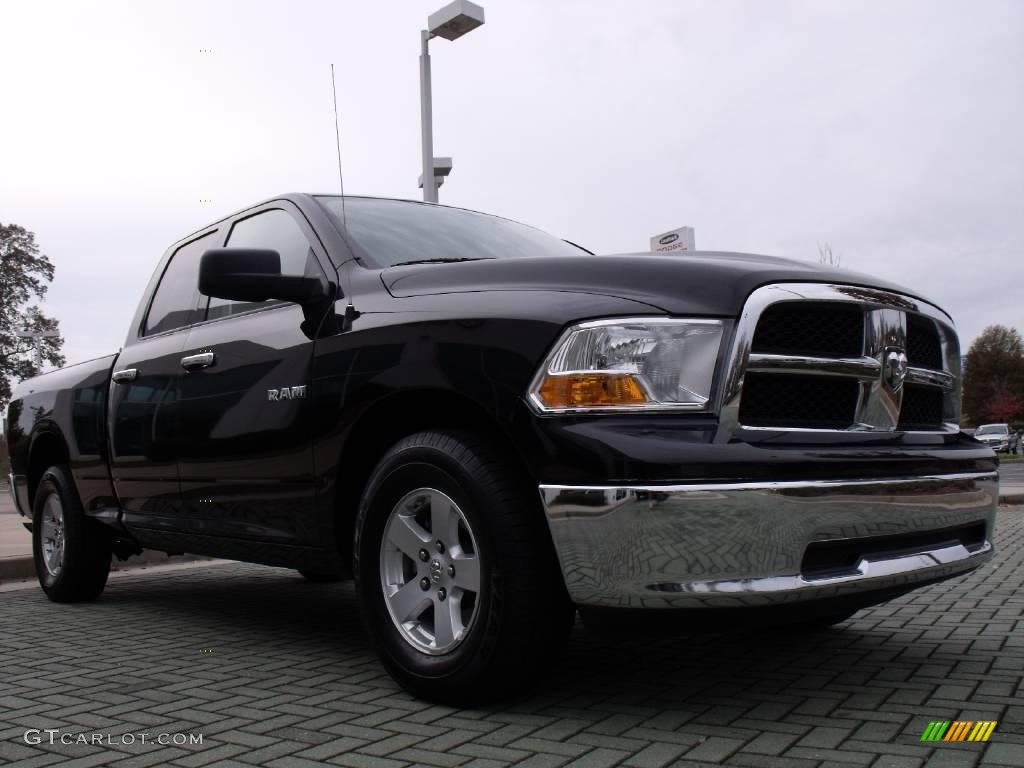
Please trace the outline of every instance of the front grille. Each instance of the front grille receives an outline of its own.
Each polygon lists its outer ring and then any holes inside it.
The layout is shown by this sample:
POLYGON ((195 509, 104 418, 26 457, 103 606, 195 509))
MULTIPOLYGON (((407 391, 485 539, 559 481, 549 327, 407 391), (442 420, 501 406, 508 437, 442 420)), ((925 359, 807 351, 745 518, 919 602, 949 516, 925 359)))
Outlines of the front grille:
POLYGON ((916 315, 910 315, 907 319, 907 347, 906 351, 910 365, 936 370, 942 370, 943 366, 941 344, 939 333, 934 322, 926 318, 916 315))
POLYGON ((903 430, 916 429, 934 429, 940 427, 943 422, 943 415, 944 401, 942 390, 936 387, 909 384, 904 386, 904 393, 898 428, 903 430))
POLYGON ((858 305, 823 302, 783 302, 769 307, 762 315, 752 342, 752 351, 761 353, 837 357, 852 357, 860 355, 863 345, 864 321, 863 312, 858 305))
POLYGON ((811 542, 805 551, 801 566, 801 575, 806 579, 817 579, 856 574, 860 559, 886 559, 925 552, 959 544, 973 553, 983 547, 986 540, 986 526, 984 522, 978 522, 952 528, 852 539, 811 542))
POLYGON ((859 394, 859 385, 852 379, 784 374, 751 373, 747 375, 740 412, 741 423, 752 426, 773 426, 789 428, 827 429, 845 429, 851 426, 859 394))
MULTIPOLYGON (((722 414, 722 425, 740 430, 848 431, 860 433, 910 431, 955 431, 959 413, 959 346, 953 329, 940 311, 922 302, 886 291, 860 287, 793 283, 766 286, 755 291, 748 300, 737 328, 732 369, 728 376, 722 414)), ((750 431, 743 439, 758 439, 750 431)))

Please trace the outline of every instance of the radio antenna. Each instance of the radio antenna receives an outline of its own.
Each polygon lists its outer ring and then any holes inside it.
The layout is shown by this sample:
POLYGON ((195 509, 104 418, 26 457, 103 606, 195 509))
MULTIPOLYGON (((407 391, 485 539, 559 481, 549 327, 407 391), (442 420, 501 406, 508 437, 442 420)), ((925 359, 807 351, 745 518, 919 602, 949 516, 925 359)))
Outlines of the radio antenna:
MULTIPOLYGON (((342 221, 343 228, 347 234, 347 220, 342 165, 340 135, 334 67, 332 62, 330 66, 331 71, 332 89, 336 137, 342 221)), ((351 277, 343 263, 339 269, 339 277, 348 277, 347 284, 344 291, 347 301, 340 330, 344 333, 352 329, 353 322, 360 314, 355 308, 352 302, 351 277)))
POLYGON ((345 207, 344 185, 343 178, 341 152, 339 121, 338 115, 336 86, 335 81, 334 66, 332 62, 330 66, 331 71, 332 89, 336 135, 337 156, 338 160, 339 183, 341 195, 341 205, 343 225, 347 231, 347 219, 345 207))

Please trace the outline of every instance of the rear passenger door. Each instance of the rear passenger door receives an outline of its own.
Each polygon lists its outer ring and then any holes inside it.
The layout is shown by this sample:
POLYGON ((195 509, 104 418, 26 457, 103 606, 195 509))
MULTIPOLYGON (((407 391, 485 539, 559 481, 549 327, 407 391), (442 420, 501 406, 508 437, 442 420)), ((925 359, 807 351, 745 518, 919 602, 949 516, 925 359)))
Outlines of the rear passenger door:
MULTIPOLYGON (((314 511, 316 497, 313 471, 310 378, 313 346, 319 319, 297 305, 274 301, 243 303, 211 298, 201 304, 202 319, 190 331, 182 358, 206 357, 186 369, 181 378, 181 448, 179 460, 183 503, 197 534, 291 545, 323 546, 314 511)), ((283 274, 325 277, 326 254, 298 209, 282 201, 242 215, 232 223, 225 247, 267 248, 280 252, 283 274)))
POLYGON ((132 329, 116 362, 110 389, 108 419, 113 483, 125 514, 124 521, 144 540, 146 530, 179 531, 188 527, 180 500, 178 470, 178 382, 182 370, 180 361, 190 326, 198 317, 200 298, 197 286, 199 259, 204 250, 220 246, 221 235, 217 229, 178 247, 166 262, 140 326, 132 329))

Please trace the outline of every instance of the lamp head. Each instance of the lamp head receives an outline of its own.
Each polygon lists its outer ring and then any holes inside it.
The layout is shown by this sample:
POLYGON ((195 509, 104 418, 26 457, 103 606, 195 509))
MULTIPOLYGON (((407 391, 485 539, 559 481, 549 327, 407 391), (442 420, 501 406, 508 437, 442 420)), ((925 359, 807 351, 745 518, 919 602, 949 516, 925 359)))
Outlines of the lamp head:
POLYGON ((484 23, 484 9, 468 0, 456 0, 428 16, 428 30, 431 36, 441 37, 448 40, 454 40, 480 26, 484 23))

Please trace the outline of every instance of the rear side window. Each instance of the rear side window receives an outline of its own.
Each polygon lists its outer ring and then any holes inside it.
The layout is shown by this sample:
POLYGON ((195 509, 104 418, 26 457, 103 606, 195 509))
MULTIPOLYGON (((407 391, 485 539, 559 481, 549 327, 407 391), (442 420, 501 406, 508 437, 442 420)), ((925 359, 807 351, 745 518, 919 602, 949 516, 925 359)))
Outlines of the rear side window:
MULTIPOLYGON (((272 209, 235 222, 225 247, 235 247, 276 250, 281 256, 281 275, 300 276, 311 276, 321 274, 308 240, 297 222, 286 210, 272 209)), ((211 319, 244 312, 277 302, 240 302, 210 297, 206 318, 211 319)))
POLYGON ((185 327, 195 321, 199 304, 198 281, 199 261, 203 252, 218 245, 216 231, 181 246, 172 256, 161 278, 148 312, 143 334, 147 336, 185 327))

